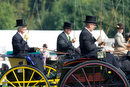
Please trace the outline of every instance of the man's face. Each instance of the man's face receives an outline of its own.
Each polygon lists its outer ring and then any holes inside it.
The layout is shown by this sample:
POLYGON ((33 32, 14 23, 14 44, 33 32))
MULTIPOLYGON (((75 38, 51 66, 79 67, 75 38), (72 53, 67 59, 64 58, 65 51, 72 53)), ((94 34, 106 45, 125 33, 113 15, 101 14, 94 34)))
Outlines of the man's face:
POLYGON ((90 29, 88 29, 92 32, 96 27, 96 24, 92 23, 88 26, 90 26, 90 29))
POLYGON ((21 34, 25 33, 27 29, 26 26, 22 26, 21 28, 20 26, 20 32, 21 34))
POLYGON ((71 33, 71 29, 65 29, 65 31, 64 29, 65 33, 69 35, 71 33))

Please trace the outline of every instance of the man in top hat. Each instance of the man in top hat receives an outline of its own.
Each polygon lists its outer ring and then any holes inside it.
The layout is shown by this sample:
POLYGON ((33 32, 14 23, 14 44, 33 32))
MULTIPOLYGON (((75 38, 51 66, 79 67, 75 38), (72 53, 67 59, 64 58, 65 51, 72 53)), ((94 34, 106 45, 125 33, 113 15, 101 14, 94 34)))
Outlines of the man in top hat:
MULTIPOLYGON (((24 19, 18 19, 20 20, 16 20, 17 25, 14 27, 17 27, 17 33, 13 36, 12 41, 13 51, 13 55, 21 57, 23 57, 27 56, 28 52, 34 52, 39 51, 39 48, 37 47, 32 47, 32 48, 28 46, 27 42, 26 42, 28 38, 28 35, 23 36, 23 35, 26 31, 27 30, 26 26, 27 26, 24 19)), ((41 60, 39 59, 41 58, 37 58, 31 57, 31 60, 35 62, 36 63, 35 66, 42 71, 43 71, 43 65, 41 60)))
POLYGON ((115 28, 117 29, 117 32, 114 38, 115 40, 115 45, 114 43, 115 47, 114 45, 115 49, 115 50, 119 50, 121 53, 126 54, 127 54, 127 49, 125 45, 125 41, 122 34, 123 33, 124 25, 122 23, 118 23, 115 28), (124 50, 124 51, 123 52, 123 50, 124 50))
POLYGON ((71 54, 77 53, 75 54, 78 55, 79 55, 79 51, 71 44, 74 43, 76 40, 76 38, 73 38, 72 41, 70 36, 69 36, 71 32, 72 26, 72 24, 68 22, 64 22, 64 26, 63 27, 64 31, 60 34, 59 35, 57 39, 57 51, 64 52, 71 54))
MULTIPOLYGON (((96 22, 96 17, 94 16, 86 16, 86 20, 83 22, 85 22, 85 26, 81 32, 80 35, 79 40, 80 44, 80 48, 82 56, 85 57, 91 57, 89 58, 97 56, 96 57, 97 59, 98 45, 102 43, 102 40, 100 35, 97 40, 93 37, 92 32, 95 28, 97 23, 96 22)), ((119 65, 116 59, 112 54, 108 53, 106 53, 106 58, 102 59, 105 61, 112 64, 113 65, 117 67, 119 67, 119 65)))
MULTIPOLYGON (((75 57, 79 57, 80 55, 79 51, 71 44, 74 43, 76 40, 76 38, 74 38, 71 40, 70 36, 69 36, 71 32, 72 26, 72 24, 68 22, 64 22, 64 26, 63 27, 64 31, 60 34, 59 35, 57 39, 57 51, 62 52, 63 52, 74 55, 75 57)), ((57 67, 57 73, 60 73, 62 69, 62 65, 63 63, 59 61, 58 60, 57 67)))

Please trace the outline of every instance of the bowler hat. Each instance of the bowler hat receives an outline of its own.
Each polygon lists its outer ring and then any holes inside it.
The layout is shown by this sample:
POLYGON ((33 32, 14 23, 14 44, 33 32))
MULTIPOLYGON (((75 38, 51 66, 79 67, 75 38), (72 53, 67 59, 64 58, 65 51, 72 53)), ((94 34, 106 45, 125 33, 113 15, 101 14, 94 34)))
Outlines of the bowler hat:
POLYGON ((68 22, 64 22, 64 24, 63 28, 66 29, 67 28, 68 29, 72 29, 72 24, 68 22))
POLYGON ((17 20, 16 21, 16 26, 14 27, 21 26, 27 26, 24 19, 19 19, 17 20))
POLYGON ((116 29, 124 29, 124 25, 122 23, 118 23, 116 26, 116 29))
POLYGON ((98 23, 96 21, 96 16, 86 16, 86 20, 83 22, 88 23, 96 23, 94 24, 98 23))

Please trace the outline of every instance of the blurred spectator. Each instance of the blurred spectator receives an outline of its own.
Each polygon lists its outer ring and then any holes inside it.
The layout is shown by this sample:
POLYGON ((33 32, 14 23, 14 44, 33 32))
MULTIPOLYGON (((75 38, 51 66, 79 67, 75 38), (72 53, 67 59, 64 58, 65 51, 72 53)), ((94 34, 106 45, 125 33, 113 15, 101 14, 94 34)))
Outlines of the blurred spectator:
POLYGON ((43 44, 43 57, 49 58, 50 57, 49 50, 46 48, 48 48, 47 44, 43 44))

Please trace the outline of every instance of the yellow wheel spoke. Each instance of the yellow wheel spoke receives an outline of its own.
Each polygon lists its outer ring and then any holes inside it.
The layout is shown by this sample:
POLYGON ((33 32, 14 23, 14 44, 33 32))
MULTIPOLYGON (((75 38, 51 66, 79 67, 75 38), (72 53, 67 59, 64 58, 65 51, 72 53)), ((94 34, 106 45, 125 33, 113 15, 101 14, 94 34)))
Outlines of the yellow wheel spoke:
POLYGON ((25 87, 25 69, 23 67, 23 87, 25 87))
POLYGON ((49 77, 49 74, 51 70, 50 68, 48 71, 47 77, 49 77))
POLYGON ((17 77, 15 72, 13 70, 13 73, 20 87, 21 87, 21 86, 17 77))
POLYGON ((29 86, 30 82, 32 79, 35 72, 34 70, 31 76, 28 84, 27 83, 27 87, 29 86))
POLYGON ((44 78, 41 79, 34 84, 33 87, 35 87, 39 82, 44 82, 46 81, 42 79, 44 78), (44 81, 42 81, 42 80, 43 80, 44 81))
POLYGON ((14 87, 17 87, 7 79, 6 80, 6 76, 4 79, 14 87))

